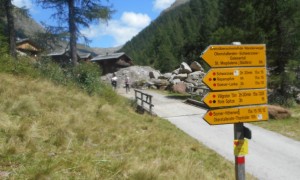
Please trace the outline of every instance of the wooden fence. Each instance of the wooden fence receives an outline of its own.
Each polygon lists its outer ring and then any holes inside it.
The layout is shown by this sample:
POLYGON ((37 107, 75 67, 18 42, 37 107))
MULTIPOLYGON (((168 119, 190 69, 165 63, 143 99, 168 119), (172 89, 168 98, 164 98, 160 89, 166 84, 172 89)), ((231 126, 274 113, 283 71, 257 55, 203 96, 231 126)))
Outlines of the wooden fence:
POLYGON ((152 109, 154 106, 152 103, 152 95, 147 94, 142 92, 142 91, 136 89, 134 90, 135 92, 135 100, 138 105, 143 109, 147 111, 151 114, 152 114, 152 109))

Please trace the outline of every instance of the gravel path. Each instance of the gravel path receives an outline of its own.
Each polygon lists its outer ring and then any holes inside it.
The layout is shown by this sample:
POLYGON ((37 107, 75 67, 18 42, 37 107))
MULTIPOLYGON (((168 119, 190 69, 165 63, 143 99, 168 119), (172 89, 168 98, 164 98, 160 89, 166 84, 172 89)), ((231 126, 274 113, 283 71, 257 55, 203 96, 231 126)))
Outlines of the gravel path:
MULTIPOLYGON (((249 142, 249 153, 246 157, 246 171, 259 179, 274 180, 300 180, 300 142, 250 124, 245 124, 252 132, 252 138, 249 142)), ((179 100, 168 98, 161 94, 156 93, 152 91, 143 91, 153 96, 154 112, 161 117, 168 120, 189 135, 213 150, 227 159, 234 162, 233 147, 233 124, 212 126, 206 123, 202 118, 206 111, 206 110, 186 104, 179 100)), ((130 98, 134 98, 133 90, 127 94, 120 88, 119 93, 124 96, 130 98)))

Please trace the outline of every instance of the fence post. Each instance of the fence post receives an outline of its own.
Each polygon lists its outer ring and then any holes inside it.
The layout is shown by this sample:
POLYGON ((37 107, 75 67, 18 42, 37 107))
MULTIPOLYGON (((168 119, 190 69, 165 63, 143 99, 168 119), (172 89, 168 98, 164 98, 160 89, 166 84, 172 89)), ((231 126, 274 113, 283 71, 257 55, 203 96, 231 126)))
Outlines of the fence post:
POLYGON ((143 95, 145 94, 141 93, 141 106, 144 107, 143 105, 144 103, 144 99, 143 95))
POLYGON ((152 96, 149 96, 149 99, 150 103, 149 101, 150 110, 150 114, 152 114, 152 96))

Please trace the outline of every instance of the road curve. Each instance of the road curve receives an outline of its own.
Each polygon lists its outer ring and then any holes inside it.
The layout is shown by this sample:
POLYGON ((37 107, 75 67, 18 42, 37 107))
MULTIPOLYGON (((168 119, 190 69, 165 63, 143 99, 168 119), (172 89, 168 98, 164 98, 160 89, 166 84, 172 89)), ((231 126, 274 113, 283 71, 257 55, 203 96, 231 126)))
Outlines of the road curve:
MULTIPOLYGON (((300 142, 250 124, 246 124, 244 125, 252 130, 252 138, 249 142, 249 153, 246 157, 246 171, 259 179, 266 180, 300 180, 300 142)), ((208 124, 203 120, 203 116, 206 112, 206 110, 186 104, 179 100, 168 98, 161 94, 156 93, 152 91, 144 91, 144 92, 152 95, 154 107, 153 111, 159 116, 168 120, 189 135, 213 150, 230 161, 234 162, 233 147, 233 124, 212 126, 208 124)), ((124 96, 129 98, 133 98, 133 92, 126 94, 122 90, 118 92, 124 96)))

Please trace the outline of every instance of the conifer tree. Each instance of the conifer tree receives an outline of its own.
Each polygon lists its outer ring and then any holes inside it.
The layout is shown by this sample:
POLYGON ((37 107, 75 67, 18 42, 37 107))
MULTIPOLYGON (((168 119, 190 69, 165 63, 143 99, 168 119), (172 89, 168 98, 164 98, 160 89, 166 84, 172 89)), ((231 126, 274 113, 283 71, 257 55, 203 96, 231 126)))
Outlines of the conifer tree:
POLYGON ((14 24, 13 10, 13 6, 11 0, 0 0, 0 3, 4 5, 0 7, 1 12, 5 12, 5 14, 7 22, 7 26, 9 45, 9 52, 11 56, 16 58, 16 36, 14 24))
POLYGON ((69 33, 69 41, 71 57, 74 66, 78 64, 77 55, 77 41, 80 35, 79 27, 89 27, 90 23, 97 21, 100 19, 104 20, 108 20, 113 12, 112 8, 108 6, 101 5, 101 0, 37 0, 38 3, 42 5, 42 7, 47 8, 52 8, 57 11, 51 16, 59 21, 59 25, 63 26, 66 21, 68 25, 66 29, 69 33))

